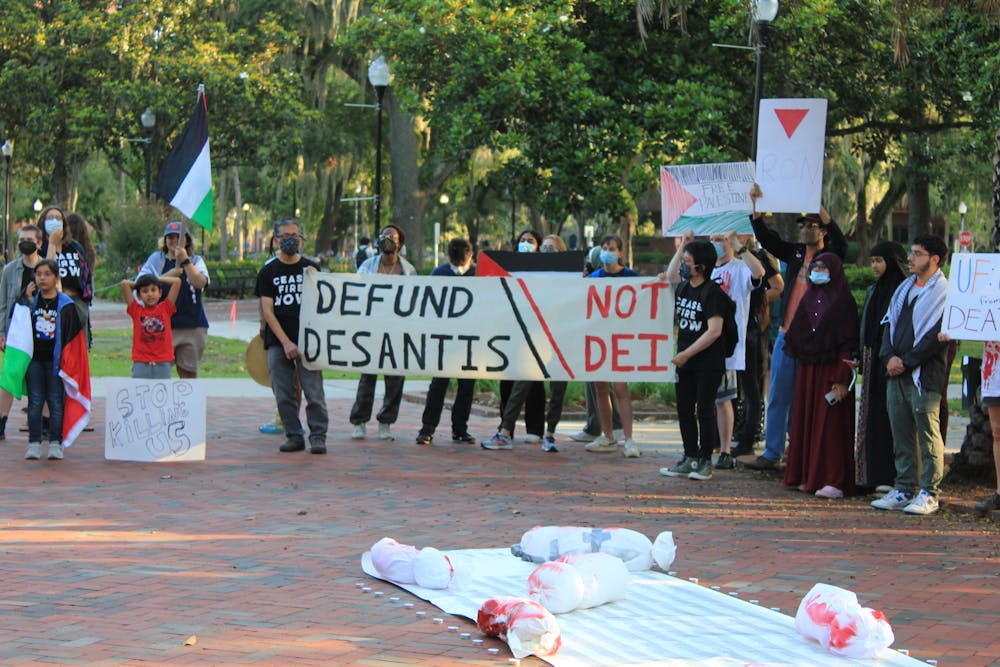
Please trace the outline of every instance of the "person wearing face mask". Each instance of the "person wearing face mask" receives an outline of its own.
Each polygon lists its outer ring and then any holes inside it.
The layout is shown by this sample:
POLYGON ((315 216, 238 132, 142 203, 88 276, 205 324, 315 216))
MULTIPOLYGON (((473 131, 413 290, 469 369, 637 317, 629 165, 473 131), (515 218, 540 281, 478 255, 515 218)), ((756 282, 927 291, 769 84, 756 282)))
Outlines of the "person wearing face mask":
MULTIPOLYGON (((365 261, 358 269, 358 274, 415 275, 417 270, 407 260, 400 256, 405 244, 405 235, 402 229, 394 224, 389 224, 382 229, 377 239, 376 247, 378 254, 365 261)), ((360 440, 366 438, 366 424, 372 416, 377 375, 365 373, 360 377, 356 393, 356 399, 352 407, 349 420, 353 427, 351 438, 360 440)), ((397 421, 403 393, 404 376, 384 375, 384 395, 382 407, 376 416, 379 427, 379 440, 394 440, 390 426, 397 421)))
POLYGON ((301 255, 301 226, 297 218, 286 218, 274 223, 274 236, 279 242, 279 252, 276 259, 265 264, 258 273, 256 287, 265 324, 264 339, 272 388, 284 431, 286 441, 278 447, 280 452, 304 451, 306 436, 299 415, 299 388, 306 401, 306 413, 310 454, 327 454, 326 441, 328 422, 322 371, 307 369, 303 364, 298 342, 302 284, 305 272, 319 270, 317 263, 301 255))
MULTIPOLYGON (((28 224, 19 228, 17 236, 19 256, 4 266, 0 279, 0 349, 6 349, 6 333, 9 327, 12 310, 19 297, 24 293, 26 288, 34 279, 34 269, 40 259, 39 250, 41 239, 41 231, 36 225, 28 224)), ((5 389, 0 388, 0 440, 5 440, 5 430, 13 398, 12 394, 5 389)))
MULTIPOLYGON (((476 440, 468 431, 468 422, 471 411, 476 379, 463 378, 457 380, 457 388, 451 412, 452 430, 452 442, 467 444, 475 444, 476 440)), ((431 381, 425 400, 425 406, 422 417, 422 425, 416 439, 416 445, 432 445, 434 433, 439 423, 450 378, 435 377, 431 381)), ((472 260, 472 246, 468 240, 457 238, 450 240, 447 247, 448 261, 435 268, 430 276, 475 277, 475 264, 472 260)))
MULTIPOLYGON (((72 299, 85 331, 89 332, 90 326, 89 310, 93 295, 93 256, 88 254, 81 243, 74 235, 73 230, 86 232, 85 221, 82 226, 76 220, 71 227, 69 219, 58 207, 48 207, 41 212, 38 219, 38 225, 43 231, 41 247, 42 255, 46 258, 55 260, 59 266, 60 284, 61 292, 72 299)), ((71 214, 78 218, 83 221, 77 214, 71 214)), ((88 332, 88 345, 91 338, 88 332)))
POLYGON ((809 283, 785 335, 784 351, 797 362, 797 371, 784 485, 825 498, 841 498, 854 492, 854 423, 855 404, 852 379, 852 360, 856 352, 859 336, 858 309, 844 273, 841 259, 832 252, 817 254, 809 266, 809 283))
POLYGON ((203 292, 210 282, 208 269, 203 257, 194 254, 194 238, 182 222, 174 221, 165 226, 159 249, 148 257, 136 278, 148 274, 154 277, 178 277, 181 281, 180 292, 175 305, 176 311, 171 320, 176 369, 179 378, 196 378, 207 342, 208 321, 203 304, 203 292), (183 230, 184 244, 179 241, 183 230))
POLYGON ((843 260, 847 247, 846 238, 822 205, 818 214, 803 215, 797 221, 800 231, 800 239, 798 243, 785 240, 765 223, 763 214, 757 211, 757 202, 763 195, 756 182, 750 192, 753 210, 751 220, 755 236, 764 249, 786 264, 781 309, 781 326, 772 351, 768 402, 765 417, 765 450, 763 454, 745 463, 747 467, 760 470, 776 470, 785 451, 791 412, 793 405, 796 368, 794 359, 784 354, 784 341, 787 328, 793 319, 803 295, 809 285, 808 268, 815 256, 824 251, 833 253, 843 260))

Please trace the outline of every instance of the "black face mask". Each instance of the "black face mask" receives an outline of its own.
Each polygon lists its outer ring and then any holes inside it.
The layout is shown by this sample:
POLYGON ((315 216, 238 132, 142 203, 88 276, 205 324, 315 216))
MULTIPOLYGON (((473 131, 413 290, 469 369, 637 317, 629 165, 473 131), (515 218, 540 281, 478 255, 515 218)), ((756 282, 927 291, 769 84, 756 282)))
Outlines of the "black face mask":
POLYGON ((378 247, 381 253, 386 254, 391 254, 396 252, 398 248, 396 241, 394 239, 386 237, 387 238, 380 238, 378 242, 378 247))
POLYGON ((27 240, 23 240, 18 243, 18 248, 20 252, 24 255, 30 255, 35 253, 38 248, 37 244, 33 241, 27 240))

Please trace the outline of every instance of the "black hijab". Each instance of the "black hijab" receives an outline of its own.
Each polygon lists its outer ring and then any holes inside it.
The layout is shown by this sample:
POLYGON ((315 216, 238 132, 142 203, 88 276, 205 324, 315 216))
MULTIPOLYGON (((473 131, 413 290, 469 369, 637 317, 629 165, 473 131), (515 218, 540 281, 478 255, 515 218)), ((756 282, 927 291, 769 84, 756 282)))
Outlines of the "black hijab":
POLYGON ((881 257, 886 263, 885 271, 875 284, 866 305, 862 327, 863 339, 862 343, 865 347, 876 348, 880 345, 881 321, 887 311, 891 298, 899 284, 904 280, 907 274, 906 257, 906 252, 900 244, 893 241, 882 241, 874 246, 869 253, 870 257, 881 257))
POLYGON ((859 332, 859 321, 856 303, 851 292, 839 257, 831 252, 823 252, 813 258, 813 262, 823 262, 829 271, 830 281, 825 284, 810 283, 801 300, 786 334, 784 351, 802 364, 824 364, 837 361, 856 350, 859 332))

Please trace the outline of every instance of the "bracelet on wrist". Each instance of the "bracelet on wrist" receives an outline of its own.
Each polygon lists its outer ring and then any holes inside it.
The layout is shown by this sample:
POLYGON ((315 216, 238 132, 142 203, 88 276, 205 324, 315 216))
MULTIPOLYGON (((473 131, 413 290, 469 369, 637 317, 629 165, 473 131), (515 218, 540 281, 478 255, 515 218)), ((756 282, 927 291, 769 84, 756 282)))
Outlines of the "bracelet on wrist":
POLYGON ((190 258, 188 258, 181 262, 179 266, 182 268, 186 266, 191 264, 192 262, 190 258))

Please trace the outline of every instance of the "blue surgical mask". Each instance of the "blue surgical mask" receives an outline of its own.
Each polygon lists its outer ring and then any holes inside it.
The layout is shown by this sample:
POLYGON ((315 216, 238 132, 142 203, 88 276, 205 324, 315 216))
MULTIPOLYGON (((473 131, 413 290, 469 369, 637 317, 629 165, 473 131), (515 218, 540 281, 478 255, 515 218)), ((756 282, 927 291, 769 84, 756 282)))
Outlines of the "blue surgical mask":
POLYGON ((690 280, 692 273, 692 266, 682 261, 678 268, 679 273, 681 280, 686 281, 690 280))
POLYGON ((810 271, 809 277, 810 281, 815 284, 819 285, 826 284, 830 282, 830 275, 828 272, 818 271, 810 271))
POLYGON ((602 250, 600 254, 600 259, 603 265, 607 266, 611 266, 617 263, 619 257, 617 252, 608 250, 602 250))
POLYGON ((530 253, 535 251, 535 247, 533 243, 526 241, 520 241, 518 244, 518 252, 525 253, 530 253))
POLYGON ((45 220, 44 225, 45 230, 48 235, 51 235, 55 230, 63 228, 63 223, 61 220, 54 218, 50 218, 45 220))
POLYGON ((724 257, 726 253, 723 242, 711 242, 716 251, 717 257, 720 258, 724 257))

